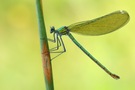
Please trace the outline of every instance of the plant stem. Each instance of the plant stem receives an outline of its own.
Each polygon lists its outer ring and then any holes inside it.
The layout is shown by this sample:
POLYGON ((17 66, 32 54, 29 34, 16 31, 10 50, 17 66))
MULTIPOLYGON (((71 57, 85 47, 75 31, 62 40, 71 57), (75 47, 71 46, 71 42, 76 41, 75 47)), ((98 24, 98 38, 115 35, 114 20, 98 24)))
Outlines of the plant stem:
POLYGON ((40 44, 42 59, 43 67, 45 80, 46 88, 46 90, 54 90, 53 81, 52 69, 50 56, 48 43, 47 38, 45 26, 43 14, 42 7, 42 0, 36 0, 36 6, 38 21, 39 30, 40 44))

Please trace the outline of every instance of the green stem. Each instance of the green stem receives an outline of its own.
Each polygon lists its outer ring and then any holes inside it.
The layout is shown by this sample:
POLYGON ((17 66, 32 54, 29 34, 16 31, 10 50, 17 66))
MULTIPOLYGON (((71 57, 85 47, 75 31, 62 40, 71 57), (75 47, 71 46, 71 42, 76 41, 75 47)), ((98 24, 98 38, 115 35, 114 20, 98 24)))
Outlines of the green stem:
POLYGON ((52 69, 50 56, 48 43, 47 38, 45 26, 43 14, 42 7, 42 0, 36 0, 36 7, 37 11, 38 23, 39 29, 40 43, 41 51, 43 66, 44 74, 45 78, 46 90, 54 90, 53 81, 52 69))

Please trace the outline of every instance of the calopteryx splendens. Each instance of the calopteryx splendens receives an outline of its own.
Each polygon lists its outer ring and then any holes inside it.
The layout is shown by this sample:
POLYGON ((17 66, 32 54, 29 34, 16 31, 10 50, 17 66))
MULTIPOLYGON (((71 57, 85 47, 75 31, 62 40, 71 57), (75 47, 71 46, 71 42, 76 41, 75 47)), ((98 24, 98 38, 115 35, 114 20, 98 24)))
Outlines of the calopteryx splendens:
MULTIPOLYGON (((63 41, 61 37, 63 35, 67 35, 81 50, 90 58, 99 66, 107 73, 112 77, 115 79, 119 79, 120 77, 115 74, 112 73, 96 59, 80 44, 76 40, 72 35, 70 32, 72 32, 84 35, 92 35, 90 36, 101 35, 106 34, 112 32, 125 25, 129 20, 129 15, 126 11, 120 10, 122 11, 116 11, 107 15, 91 20, 85 21, 80 22, 72 24, 68 26, 63 26, 60 28, 56 30, 55 29, 54 27, 51 27, 51 31, 50 32, 54 34, 54 42, 61 43, 64 49, 64 53, 66 51, 63 41)), ((57 44, 58 45, 57 48, 59 48, 59 45, 57 44)))

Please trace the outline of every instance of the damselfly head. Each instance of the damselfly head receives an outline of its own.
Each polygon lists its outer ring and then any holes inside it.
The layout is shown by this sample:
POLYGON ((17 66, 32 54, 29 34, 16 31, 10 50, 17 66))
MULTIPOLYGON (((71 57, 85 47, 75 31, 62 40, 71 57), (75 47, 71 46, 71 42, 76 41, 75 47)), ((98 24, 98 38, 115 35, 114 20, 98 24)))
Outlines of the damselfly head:
POLYGON ((50 30, 50 33, 53 33, 55 31, 55 27, 53 25, 50 30))

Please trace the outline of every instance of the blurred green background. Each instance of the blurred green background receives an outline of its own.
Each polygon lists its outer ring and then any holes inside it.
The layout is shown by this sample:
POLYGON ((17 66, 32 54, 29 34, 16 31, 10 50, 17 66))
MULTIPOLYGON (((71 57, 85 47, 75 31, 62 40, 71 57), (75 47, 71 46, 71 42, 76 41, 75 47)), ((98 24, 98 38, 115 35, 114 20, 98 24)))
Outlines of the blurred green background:
MULTIPOLYGON (((82 52, 68 37, 64 36, 63 37, 67 51, 67 52, 56 58, 52 61, 54 84, 55 90, 135 90, 135 54, 135 32, 134 28, 135 20, 135 14, 134 10, 135 6, 134 0, 73 0, 43 0, 43 7, 48 38, 52 38, 52 35, 49 34, 50 26, 54 26, 58 28, 64 25, 69 25, 75 22, 87 20, 95 18, 112 12, 118 10, 126 10, 130 16, 130 20, 128 24, 122 28, 117 31, 110 34, 99 36, 84 36, 73 34, 76 39, 94 56, 110 70, 116 74, 120 75, 121 79, 119 80, 114 80, 101 69, 82 52)), ((35 0, 1 0, 0 3, 0 90, 45 90, 44 78, 40 53, 39 37, 38 32, 37 18, 36 15, 35 0)), ((52 43, 50 43, 50 47, 52 47, 52 43)), ((56 56, 53 53, 52 56, 56 56)))

